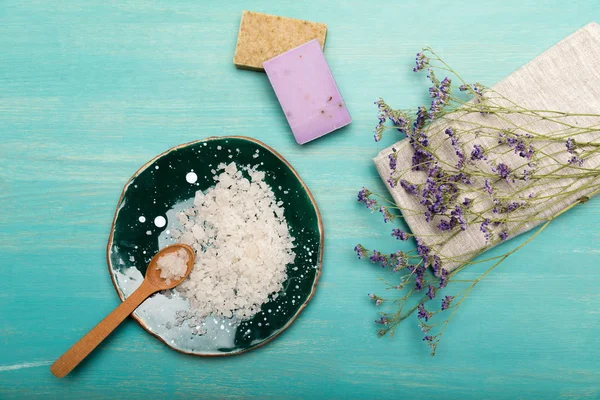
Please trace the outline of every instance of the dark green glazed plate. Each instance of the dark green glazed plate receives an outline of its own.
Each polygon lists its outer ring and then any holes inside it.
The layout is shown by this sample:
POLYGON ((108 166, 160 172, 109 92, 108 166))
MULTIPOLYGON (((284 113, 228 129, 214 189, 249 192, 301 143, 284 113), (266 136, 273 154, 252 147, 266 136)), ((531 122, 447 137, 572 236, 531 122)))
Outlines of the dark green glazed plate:
POLYGON ((189 354, 205 356, 235 355, 260 346, 276 337, 292 323, 312 297, 321 271, 323 252, 323 227, 318 208, 310 192, 291 165, 271 148, 253 138, 233 137, 213 137, 175 147, 158 156, 138 170, 125 186, 118 204, 107 247, 107 259, 111 277, 120 298, 124 300, 141 284, 149 261, 159 249, 171 243, 167 231, 176 223, 173 210, 191 203, 197 190, 206 190, 214 184, 212 171, 220 162, 254 166, 266 173, 265 181, 270 185, 278 199, 284 202, 285 215, 291 234, 295 239, 295 262, 287 266, 287 279, 282 292, 274 299, 263 305, 261 311, 248 321, 208 317, 205 321, 205 329, 201 332, 178 319, 178 315, 190 309, 188 302, 173 290, 156 294, 144 302, 132 315, 143 328, 173 349, 189 354))

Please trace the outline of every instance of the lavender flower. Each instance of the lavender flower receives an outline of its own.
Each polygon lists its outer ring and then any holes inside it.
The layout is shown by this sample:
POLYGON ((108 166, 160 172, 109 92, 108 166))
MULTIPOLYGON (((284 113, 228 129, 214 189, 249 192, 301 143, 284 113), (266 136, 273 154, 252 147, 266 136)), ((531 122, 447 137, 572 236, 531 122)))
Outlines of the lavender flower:
POLYGON ((439 276, 439 287, 440 289, 444 288, 447 284, 448 282, 448 278, 449 274, 447 270, 442 268, 440 273, 439 276))
POLYGON ((399 240, 405 241, 407 240, 409 236, 407 232, 404 231, 397 228, 394 228, 392 232, 392 236, 399 240))
POLYGON ((424 278, 425 266, 421 265, 422 266, 416 267, 412 270, 415 276, 415 291, 419 291, 423 289, 424 282, 424 278))
POLYGON ((478 160, 485 160, 486 158, 484 148, 480 145, 475 144, 471 153, 471 160, 475 161, 478 160))
POLYGON ((482 85, 478 83, 473 83, 475 84, 464 84, 459 86, 459 90, 462 91, 468 91, 475 95, 477 99, 477 102, 480 102, 483 95, 483 87, 482 85))
POLYGON ((470 175, 462 171, 456 174, 448 176, 447 178, 449 182, 461 182, 467 185, 473 184, 470 175))
POLYGON ((419 238, 414 238, 416 239, 417 247, 417 252, 425 261, 428 258, 430 251, 429 247, 428 247, 424 244, 422 242, 419 238))
POLYGON ((382 206, 381 208, 380 206, 379 213, 380 211, 383 215, 385 224, 386 223, 391 221, 394 219, 394 215, 392 215, 388 208, 384 206, 382 206))
MULTIPOLYGON (((400 186, 420 207, 397 205, 403 212, 423 219, 449 235, 439 234, 439 240, 423 236, 416 238, 416 250, 406 253, 400 251, 390 254, 367 250, 359 244, 355 248, 356 254, 395 271, 408 270, 389 289, 408 290, 406 296, 394 300, 394 307, 399 306, 393 313, 380 312, 377 316, 378 336, 390 333, 416 308, 423 339, 430 347, 433 355, 448 321, 430 324, 426 323, 438 312, 458 307, 464 297, 445 296, 440 291, 448 285, 454 275, 445 268, 466 257, 448 257, 443 259, 432 253, 445 245, 459 227, 464 230, 470 225, 478 226, 487 243, 505 241, 511 237, 508 223, 529 223, 535 215, 520 213, 525 207, 544 206, 546 197, 538 200, 534 192, 539 179, 565 179, 565 192, 572 189, 571 180, 588 188, 593 186, 596 175, 593 168, 578 169, 588 157, 593 157, 600 149, 589 144, 577 143, 580 134, 590 132, 594 127, 568 125, 568 139, 560 139, 559 145, 565 147, 556 158, 554 151, 546 152, 546 144, 555 144, 544 134, 528 134, 521 123, 503 131, 492 121, 466 129, 459 129, 460 122, 470 123, 468 115, 480 113, 493 115, 501 119, 506 115, 518 121, 524 117, 527 122, 555 124, 562 133, 563 118, 572 114, 528 110, 495 93, 488 98, 484 93, 485 87, 477 83, 461 85, 459 89, 475 99, 464 106, 464 96, 452 96, 450 79, 439 80, 436 76, 439 70, 454 72, 428 48, 417 55, 414 71, 426 70, 431 83, 429 88, 430 104, 418 108, 414 116, 407 111, 393 110, 380 99, 376 102, 378 109, 378 122, 375 128, 375 136, 378 141, 387 129, 394 129, 405 134, 412 149, 411 171, 417 171, 421 178, 407 178, 400 174, 402 160, 396 150, 387 155, 386 162, 392 172, 384 178, 390 187, 400 186), (448 165, 440 152, 439 141, 445 141, 446 136, 456 154, 455 165, 448 165), (513 183, 518 179, 523 182, 521 190, 504 192, 502 180, 513 183), (567 175, 557 174, 551 164, 568 168, 567 175), (513 154, 522 161, 513 163, 501 157, 513 154), (439 296, 440 303, 428 307, 426 302, 439 296), (445 135, 437 130, 427 130, 431 126, 444 126, 445 135), (465 111, 446 117, 445 113, 458 108, 465 111), (490 134, 495 136, 490 144, 486 141, 490 134), (482 203, 491 202, 490 210, 482 203), (433 277, 426 273, 430 266, 433 277), (529 186, 526 181, 534 181, 529 186), (441 68, 435 66, 439 61, 441 68)), ((392 208, 364 188, 358 195, 358 200, 372 210, 381 211, 385 222, 398 217, 392 208)), ((399 240, 407 240, 414 235, 392 226, 391 236, 399 240)), ((466 280, 467 292, 461 292, 465 297, 480 278, 466 280)), ((381 305, 384 300, 374 295, 368 295, 376 305, 381 305)), ((496 260, 480 260, 489 263, 495 267, 496 260)), ((457 271, 471 264, 465 261, 457 271)), ((588 201, 584 195, 578 202, 588 201)))
POLYGON ((456 221, 460 226, 462 230, 466 230, 467 224, 463 214, 463 210, 458 206, 455 206, 455 210, 451 211, 452 220, 456 221))
POLYGON ((429 285, 428 287, 427 296, 430 298, 428 299, 433 299, 435 298, 436 290, 434 286, 433 285, 429 285))
POLYGON ((486 179, 484 183, 484 186, 488 194, 492 195, 493 193, 492 188, 488 179, 486 179))
POLYGON ((379 142, 382 138, 384 129, 384 125, 387 119, 389 112, 389 108, 385 102, 381 98, 374 103, 377 105, 379 110, 378 123, 375 128, 374 141, 379 142))
POLYGON ((417 72, 422 70, 428 66, 429 64, 429 58, 425 56, 426 55, 422 52, 418 52, 416 56, 416 65, 413 69, 413 72, 417 72))
POLYGON ((448 77, 444 78, 440 83, 438 81, 434 74, 432 70, 430 70, 429 75, 431 82, 432 80, 433 86, 429 90, 430 96, 432 100, 430 108, 430 118, 433 119, 448 103, 450 99, 449 92, 450 94, 451 81, 448 77))
POLYGON ((400 111, 391 111, 388 115, 388 117, 392 122, 398 131, 402 133, 406 134, 409 128, 409 124, 403 113, 400 111))
POLYGON ((531 135, 527 134, 524 136, 508 131, 501 132, 498 133, 499 138, 498 143, 501 144, 506 144, 514 150, 515 154, 518 154, 519 156, 527 159, 531 159, 534 153, 533 147, 526 142, 531 138, 531 135))
POLYGON ((509 167, 505 164, 503 163, 499 163, 496 168, 498 175, 502 178, 507 180, 508 182, 508 176, 509 178, 510 171, 509 167))
POLYGON ((377 250, 373 250, 372 255, 368 258, 374 263, 381 263, 382 267, 385 267, 388 261, 386 257, 378 251, 377 250))
POLYGON ((367 208, 372 209, 376 206, 376 201, 369 198, 372 193, 367 189, 363 187, 358 193, 357 197, 357 201, 366 205, 367 208))
POLYGON ((439 277, 442 270, 442 263, 440 257, 439 257, 436 255, 435 255, 431 258, 433 258, 433 262, 431 264, 433 271, 435 276, 439 277))
POLYGON ((427 110, 424 106, 419 106, 416 113, 417 117, 413 125, 413 129, 416 134, 417 132, 421 138, 419 141, 421 145, 426 147, 428 145, 428 141, 425 135, 421 131, 425 125, 429 118, 429 114, 427 110), (420 136, 423 135, 423 137, 420 136))
POLYGON ((427 321, 431 318, 432 314, 428 311, 425 308, 423 303, 422 303, 418 305, 418 318, 427 321))
POLYGON ((576 157, 578 156, 572 156, 568 161, 569 164, 578 166, 582 166, 584 159, 580 158, 576 157))
POLYGON ((388 155, 389 160, 389 164, 390 170, 395 171, 397 166, 397 154, 396 149, 393 148, 393 153, 388 155))
POLYGON ((453 132, 452 128, 448 128, 445 130, 445 134, 449 136, 451 140, 451 143, 453 147, 458 158, 458 162, 456 166, 456 168, 460 170, 464 165, 465 163, 465 156, 459 142, 458 138, 454 135, 454 130, 453 132))
POLYGON ((401 132, 406 134, 409 128, 409 124, 406 117, 402 111, 398 110, 393 110, 380 98, 374 103, 378 106, 379 114, 379 121, 375 129, 375 140, 378 141, 380 140, 383 134, 385 122, 389 119, 393 123, 397 130, 401 132))
POLYGON ((524 205, 524 203, 515 202, 513 201, 506 206, 506 212, 510 212, 514 211, 518 209, 524 205))
POLYGON ((567 152, 571 154, 575 154, 576 144, 574 139, 570 138, 568 138, 565 144, 567 149, 567 152))
POLYGON ((394 266, 393 271, 396 272, 402 269, 407 267, 408 263, 408 259, 407 254, 401 251, 396 251, 398 252, 393 253, 390 255, 390 259, 392 263, 394 266))
POLYGON ((358 258, 361 259, 367 256, 368 252, 366 248, 359 244, 357 244, 354 249, 354 250, 357 254, 358 258))
POLYGON ((447 94, 450 92, 451 88, 451 80, 449 77, 445 77, 441 82, 439 88, 441 93, 447 94))
POLYGON ((422 170, 430 164, 433 160, 433 156, 429 152, 418 145, 413 145, 414 152, 412 158, 412 169, 416 171, 422 170))
POLYGON ((449 308, 452 300, 453 300, 453 296, 448 296, 447 294, 442 301, 441 308, 443 310, 445 310, 449 308))
POLYGON ((372 193, 371 191, 363 187, 358 193, 357 198, 358 201, 364 204, 366 204, 369 198, 369 197, 372 193))
POLYGON ((483 233, 486 240, 486 243, 489 243, 490 235, 489 228, 490 220, 486 218, 481 224, 480 227, 480 231, 483 233))
POLYGON ((405 180, 401 178, 400 182, 400 186, 408 193, 414 195, 418 195, 417 188, 417 186, 413 184, 411 184, 405 180))
POLYGON ((452 229, 453 227, 449 221, 447 220, 441 220, 439 224, 437 226, 439 230, 444 231, 448 231, 452 229))

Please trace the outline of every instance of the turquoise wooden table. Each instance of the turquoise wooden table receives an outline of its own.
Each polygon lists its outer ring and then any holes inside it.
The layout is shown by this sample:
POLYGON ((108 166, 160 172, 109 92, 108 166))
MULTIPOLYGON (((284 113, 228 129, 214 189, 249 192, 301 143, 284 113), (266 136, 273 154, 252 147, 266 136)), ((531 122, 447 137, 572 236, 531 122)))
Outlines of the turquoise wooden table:
POLYGON ((396 244, 379 215, 371 215, 354 200, 363 184, 383 192, 371 158, 392 140, 377 145, 371 138, 377 112, 373 103, 380 95, 397 107, 412 107, 424 100, 425 87, 410 71, 416 51, 429 44, 467 78, 493 84, 553 44, 600 15, 598 0, 536 2, 527 0, 446 2, 437 0, 413 2, 308 1, 288 2, 111 1, 65 2, 37 1, 3 1, 0 12, 0 373, 0 398, 182 398, 188 395, 205 398, 600 398, 600 232, 600 199, 594 199, 559 218, 535 242, 520 251, 478 285, 449 326, 435 357, 430 357, 414 319, 400 327, 393 338, 376 338, 376 310, 365 294, 382 289, 383 270, 357 260, 352 249, 357 242, 391 251, 396 244), (264 347, 237 357, 210 359, 185 356, 169 349, 129 319, 85 363, 62 381, 50 375, 49 365, 119 302, 106 268, 105 249, 114 209, 123 185, 140 165, 171 146, 213 135, 247 135, 273 146, 294 165, 313 192, 323 215, 326 237, 323 273, 314 299, 289 330, 264 347), (232 60, 239 20, 244 8, 323 22, 329 27, 325 53, 354 121, 349 127, 302 147, 295 143, 265 74, 234 69, 232 60))

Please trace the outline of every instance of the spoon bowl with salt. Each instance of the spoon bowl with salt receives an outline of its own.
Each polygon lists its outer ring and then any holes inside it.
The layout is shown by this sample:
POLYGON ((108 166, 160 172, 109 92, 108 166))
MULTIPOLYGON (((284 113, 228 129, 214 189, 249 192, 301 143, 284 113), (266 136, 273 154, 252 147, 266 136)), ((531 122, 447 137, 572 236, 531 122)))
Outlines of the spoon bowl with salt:
POLYGON ((86 357, 128 316, 145 300, 151 295, 159 291, 173 288, 183 281, 190 273, 193 267, 195 254, 193 249, 189 246, 184 244, 174 244, 161 249, 152 259, 149 264, 142 284, 122 303, 58 359, 50 368, 51 372, 60 379, 65 376, 71 371, 86 357))

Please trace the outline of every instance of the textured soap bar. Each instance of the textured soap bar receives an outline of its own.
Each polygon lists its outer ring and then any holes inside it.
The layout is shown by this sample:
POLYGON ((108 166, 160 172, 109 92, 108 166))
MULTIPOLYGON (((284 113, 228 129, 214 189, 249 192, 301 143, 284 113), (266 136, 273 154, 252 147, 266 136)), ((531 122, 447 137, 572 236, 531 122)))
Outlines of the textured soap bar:
POLYGON ((317 40, 313 40, 263 63, 264 68, 283 110, 297 142, 303 144, 351 123, 351 118, 339 91, 317 40))
POLYGON ((233 63, 237 68, 263 71, 263 62, 296 47, 313 39, 317 39, 322 49, 324 48, 327 26, 322 23, 317 23, 289 18, 247 11, 243 11, 238 36, 233 63))

